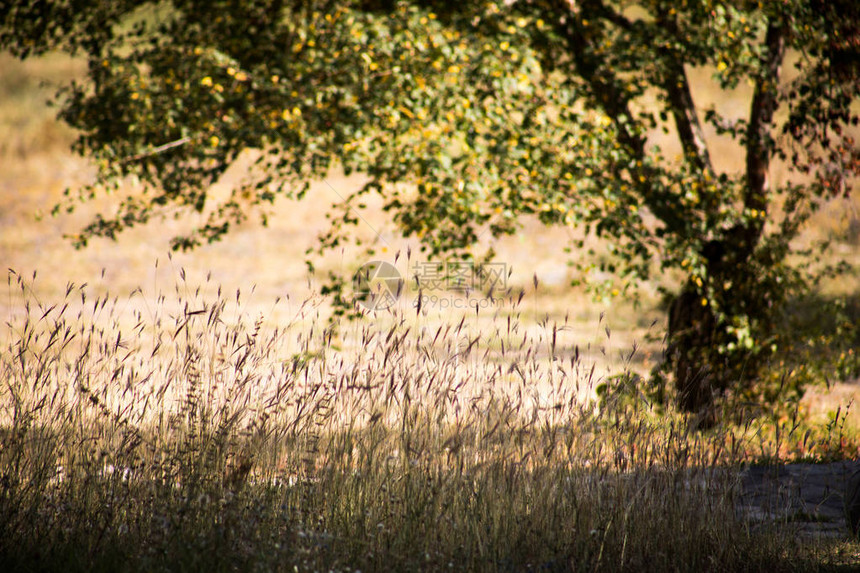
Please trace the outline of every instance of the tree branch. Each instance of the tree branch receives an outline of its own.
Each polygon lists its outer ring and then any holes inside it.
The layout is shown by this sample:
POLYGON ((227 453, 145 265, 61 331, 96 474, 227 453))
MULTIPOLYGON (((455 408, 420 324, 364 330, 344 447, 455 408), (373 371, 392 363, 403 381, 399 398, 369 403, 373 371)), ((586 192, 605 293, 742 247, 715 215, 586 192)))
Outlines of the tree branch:
POLYGON ((560 23, 558 30, 567 43, 569 53, 578 75, 587 82, 593 100, 612 120, 618 133, 618 141, 636 161, 636 167, 630 167, 633 186, 637 187, 650 211, 673 232, 683 236, 687 219, 678 211, 679 201, 667 190, 661 190, 659 186, 659 172, 646 163, 646 138, 634 128, 637 123, 631 110, 630 95, 620 87, 621 83, 612 71, 601 65, 601 59, 593 53, 594 40, 588 36, 600 33, 594 31, 598 19, 604 19, 628 30, 632 24, 622 16, 612 12, 599 0, 584 1, 578 5, 579 13, 574 10, 575 5, 568 0, 554 0, 553 4, 560 23), (595 20, 587 30, 585 20, 595 20))
MULTIPOLYGON (((666 55, 664 59, 665 71, 663 86, 667 94, 669 106, 673 115, 681 144, 685 155, 696 167, 700 171, 713 176, 713 169, 703 129, 697 114, 684 64, 676 50, 666 50, 666 55)), ((658 13, 658 23, 666 28, 670 35, 676 38, 680 36, 676 21, 665 12, 658 13)))
POLYGON ((754 209, 763 213, 747 226, 746 241, 747 250, 751 251, 761 234, 769 201, 768 196, 770 190, 769 186, 768 171, 772 154, 772 140, 771 133, 773 116, 776 108, 781 67, 785 52, 786 30, 782 22, 773 19, 769 22, 765 39, 765 54, 761 69, 756 82, 746 140, 747 153, 746 162, 746 171, 747 185, 744 197, 744 207, 749 210, 754 209))
POLYGON ((191 141, 191 137, 186 136, 179 139, 163 144, 145 152, 121 160, 121 163, 127 163, 136 161, 159 154, 176 147, 184 145, 191 141))

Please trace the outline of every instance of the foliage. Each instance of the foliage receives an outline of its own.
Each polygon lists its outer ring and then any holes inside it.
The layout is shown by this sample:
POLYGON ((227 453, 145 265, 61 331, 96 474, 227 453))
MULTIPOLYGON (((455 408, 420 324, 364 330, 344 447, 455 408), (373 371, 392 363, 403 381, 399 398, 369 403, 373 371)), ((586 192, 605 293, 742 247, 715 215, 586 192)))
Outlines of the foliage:
POLYGON ((115 213, 100 216, 73 238, 78 246, 161 216, 193 210, 209 214, 207 223, 172 241, 181 250, 219 239, 255 211, 266 222, 266 206, 279 197, 301 198, 311 180, 336 167, 366 173, 371 180, 358 192, 345 197, 319 247, 332 248, 349 239, 368 193, 378 193, 403 233, 417 237, 432 256, 462 256, 486 229, 494 236, 513 233, 525 216, 606 238, 609 258, 591 252, 576 263, 582 273, 613 273, 622 292, 658 271, 681 270, 686 279, 670 329, 670 357, 683 407, 695 411, 735 386, 749 387, 774 354, 775 325, 787 301, 811 284, 793 255, 792 240, 823 199, 847 193, 860 161, 854 137, 860 39, 856 2, 795 0, 772 2, 549 0, 468 2, 418 1, 291 2, 286 0, 134 2, 108 3, 95 10, 78 10, 77 1, 13 3, 0 25, 0 45, 23 57, 57 47, 84 54, 89 60, 88 81, 65 90, 61 117, 81 133, 75 149, 97 160, 98 180, 74 198, 86 200, 102 188, 121 194, 115 213), (707 68, 724 91, 749 82, 754 91, 748 115, 694 105, 688 71, 707 68), (704 125, 741 144, 747 157, 743 172, 720 172, 711 163, 704 125), (249 148, 257 166, 227 200, 213 204, 207 190, 249 148), (648 142, 648 134, 660 129, 675 136, 682 151, 677 157, 648 142), (779 183, 768 181, 768 170, 777 158, 798 175, 779 183), (123 195, 128 177, 141 181, 144 190, 123 195))
POLYGON ((803 396, 805 388, 816 382, 824 380, 829 384, 836 381, 857 379, 860 375, 860 303, 856 296, 835 299, 813 294, 808 294, 802 298, 790 301, 777 329, 774 344, 787 346, 785 351, 771 358, 780 362, 769 365, 758 384, 754 387, 744 389, 742 398, 746 403, 766 404, 788 408, 794 408, 803 396))

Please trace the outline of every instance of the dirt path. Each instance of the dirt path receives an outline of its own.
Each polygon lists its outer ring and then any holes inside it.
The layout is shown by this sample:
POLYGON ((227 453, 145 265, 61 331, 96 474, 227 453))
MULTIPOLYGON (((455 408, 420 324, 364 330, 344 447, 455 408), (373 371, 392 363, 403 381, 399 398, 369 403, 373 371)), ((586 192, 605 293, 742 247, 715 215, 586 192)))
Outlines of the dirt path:
POLYGON ((754 524, 785 524, 796 528, 799 536, 817 538, 827 537, 834 538, 850 535, 845 517, 845 490, 848 479, 852 473, 860 468, 860 461, 843 461, 826 464, 791 464, 775 466, 752 466, 742 471, 740 477, 741 492, 738 498, 736 508, 740 514, 754 524))

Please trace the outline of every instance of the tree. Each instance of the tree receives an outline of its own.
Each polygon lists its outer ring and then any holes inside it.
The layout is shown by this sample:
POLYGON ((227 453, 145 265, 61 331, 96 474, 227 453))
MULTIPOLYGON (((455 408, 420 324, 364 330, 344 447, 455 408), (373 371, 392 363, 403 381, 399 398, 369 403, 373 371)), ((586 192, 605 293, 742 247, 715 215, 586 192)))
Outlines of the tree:
POLYGON ((172 241, 179 250, 219 239, 255 211, 265 220, 265 206, 279 197, 302 198, 310 181, 337 165, 368 174, 370 182, 344 201, 320 247, 330 248, 348 239, 364 194, 378 193, 405 235, 416 236, 432 255, 460 254, 487 227, 495 236, 515 232, 524 216, 535 216, 548 225, 568 225, 607 239, 610 255, 578 263, 584 274, 593 268, 614 273, 625 289, 659 271, 677 270, 687 277, 669 312, 669 358, 682 408, 693 412, 711 408, 715 397, 727 391, 752 392, 759 369, 782 345, 775 324, 791 293, 808 285, 792 241, 822 200, 848 192, 860 165, 860 152, 854 140, 860 77, 860 8, 850 0, 800 0, 721 2, 710 0, 489 0, 484 2, 356 0, 346 2, 271 0, 195 0, 102 2, 82 9, 77 0, 13 2, 0 27, 0 46, 24 57, 60 47, 89 58, 88 82, 66 88, 60 117, 80 131, 76 150, 95 159, 100 169, 96 184, 79 192, 83 200, 104 187, 119 192, 128 176, 140 179, 146 190, 125 196, 111 215, 100 216, 73 238, 78 246, 97 236, 114 237, 124 229, 176 208, 212 212, 206 224, 172 241), (688 74, 707 68, 724 91, 749 83, 754 92, 745 118, 695 105, 688 74), (257 166, 229 200, 212 207, 206 190, 247 149, 258 150, 257 166), (708 150, 707 124, 745 150, 745 168, 737 173, 715 169, 708 150), (675 158, 648 139, 660 129, 676 138, 682 153, 675 158), (785 163, 797 176, 777 185, 767 177, 774 161, 785 163))

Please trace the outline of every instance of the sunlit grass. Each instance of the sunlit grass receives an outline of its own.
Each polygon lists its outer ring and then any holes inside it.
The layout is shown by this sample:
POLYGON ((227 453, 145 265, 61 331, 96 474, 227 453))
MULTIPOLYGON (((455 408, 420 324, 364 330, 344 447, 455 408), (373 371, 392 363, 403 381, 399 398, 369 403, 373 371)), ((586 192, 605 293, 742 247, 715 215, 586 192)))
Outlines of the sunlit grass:
MULTIPOLYGON (((752 531, 735 509, 735 467, 781 450, 764 420, 702 434, 688 431, 688 421, 674 414, 656 415, 647 400, 611 395, 600 404, 589 398, 604 376, 576 353, 557 322, 531 330, 518 323, 519 296, 513 293, 484 321, 465 312, 460 321, 446 322, 400 309, 341 327, 338 334, 319 321, 312 301, 276 327, 243 311, 243 296, 182 280, 164 294, 137 292, 125 297, 91 296, 86 287, 70 285, 61 300, 39 301, 32 281, 10 272, 6 298, 17 302, 3 333, 0 474, 0 559, 15 569, 110 570, 195 569, 404 570, 500 570, 693 571, 802 570, 808 550, 789 541, 791 527, 752 531)), ((783 429, 782 440, 797 445, 801 439, 783 429)))

